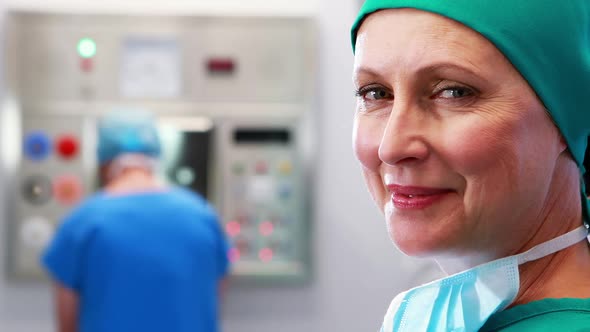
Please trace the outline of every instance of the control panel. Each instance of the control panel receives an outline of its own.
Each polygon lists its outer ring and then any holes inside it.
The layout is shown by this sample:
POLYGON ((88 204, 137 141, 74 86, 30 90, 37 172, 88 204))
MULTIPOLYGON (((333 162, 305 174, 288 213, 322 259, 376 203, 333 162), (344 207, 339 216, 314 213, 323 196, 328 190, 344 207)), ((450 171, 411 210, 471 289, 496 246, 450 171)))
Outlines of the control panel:
POLYGON ((225 179, 229 182, 225 196, 224 207, 225 227, 234 244, 230 257, 235 264, 235 273, 246 275, 261 271, 270 275, 277 273, 296 276, 305 269, 302 258, 305 254, 306 246, 304 233, 305 229, 299 221, 305 216, 302 192, 301 169, 294 146, 295 134, 289 126, 281 127, 234 127, 230 136, 232 151, 223 170, 225 179))
POLYGON ((11 235, 8 240, 12 251, 19 254, 9 256, 9 264, 16 271, 27 271, 26 276, 42 275, 42 271, 39 262, 39 256, 52 237, 55 229, 66 213, 94 189, 93 168, 89 168, 84 154, 89 152, 84 149, 88 133, 85 129, 89 130, 83 117, 76 116, 58 117, 36 115, 38 116, 24 116, 22 120, 22 136, 20 140, 21 156, 15 181, 17 189, 8 196, 9 203, 7 206, 11 208, 11 235))
POLYGON ((14 114, 10 121, 0 121, 1 131, 15 133, 9 140, 22 145, 17 153, 4 155, 0 161, 4 177, 9 179, 5 188, 7 225, 8 274, 15 278, 43 278, 39 257, 64 217, 83 200, 100 188, 97 175, 95 126, 97 118, 115 109, 126 108, 148 110, 158 119, 163 149, 160 174, 172 184, 186 187, 204 196, 218 210, 221 225, 233 245, 229 253, 234 277, 241 280, 286 282, 306 280, 309 275, 310 221, 307 178, 311 171, 309 164, 313 121, 312 100, 314 77, 313 53, 314 33, 312 22, 308 18, 184 17, 127 16, 13 12, 7 16, 6 61, 6 81, 12 107, 1 114, 14 114))

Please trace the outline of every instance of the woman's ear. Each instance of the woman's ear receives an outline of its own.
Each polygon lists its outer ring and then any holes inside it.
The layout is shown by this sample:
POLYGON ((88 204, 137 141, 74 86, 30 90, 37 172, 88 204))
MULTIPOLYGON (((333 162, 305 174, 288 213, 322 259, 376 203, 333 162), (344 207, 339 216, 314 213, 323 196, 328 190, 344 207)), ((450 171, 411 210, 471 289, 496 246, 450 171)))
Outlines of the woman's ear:
POLYGON ((99 182, 99 186, 101 187, 105 187, 109 181, 108 175, 110 167, 111 163, 113 162, 106 162, 108 163, 99 166, 98 170, 99 182))

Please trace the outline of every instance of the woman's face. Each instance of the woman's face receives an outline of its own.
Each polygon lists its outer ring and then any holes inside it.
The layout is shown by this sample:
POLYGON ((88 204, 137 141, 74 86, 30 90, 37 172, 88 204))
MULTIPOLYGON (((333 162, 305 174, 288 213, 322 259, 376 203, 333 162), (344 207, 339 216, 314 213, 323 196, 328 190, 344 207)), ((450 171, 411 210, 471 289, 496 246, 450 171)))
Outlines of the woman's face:
POLYGON ((565 145, 534 92, 504 56, 486 39, 474 31, 456 22, 434 14, 411 9, 382 10, 369 16, 361 26, 357 39, 353 82, 358 92, 353 139, 355 153, 362 166, 363 173, 371 195, 385 215, 390 237, 403 252, 416 256, 449 257, 480 255, 481 262, 504 256, 518 250, 540 224, 558 155, 565 149, 565 145))

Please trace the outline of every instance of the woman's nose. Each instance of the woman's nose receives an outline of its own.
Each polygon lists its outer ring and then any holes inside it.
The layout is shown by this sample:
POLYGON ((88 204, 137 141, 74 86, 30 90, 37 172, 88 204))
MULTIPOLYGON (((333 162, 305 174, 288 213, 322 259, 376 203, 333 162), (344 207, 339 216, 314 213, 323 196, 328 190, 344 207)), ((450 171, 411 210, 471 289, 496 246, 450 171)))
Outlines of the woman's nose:
POLYGON ((427 139, 427 116, 422 109, 406 104, 402 104, 398 102, 393 107, 383 131, 378 151, 379 158, 383 163, 394 166, 401 166, 408 165, 422 161, 428 156, 429 150, 427 139))

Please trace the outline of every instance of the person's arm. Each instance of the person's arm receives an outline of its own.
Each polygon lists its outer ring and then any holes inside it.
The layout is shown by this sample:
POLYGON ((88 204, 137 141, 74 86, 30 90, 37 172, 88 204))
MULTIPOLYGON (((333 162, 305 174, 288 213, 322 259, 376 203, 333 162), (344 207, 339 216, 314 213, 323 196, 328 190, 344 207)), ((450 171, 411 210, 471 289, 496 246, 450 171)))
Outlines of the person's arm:
POLYGON ((223 230, 220 226, 220 223, 216 214, 212 213, 210 216, 211 218, 210 220, 213 226, 217 240, 215 253, 218 266, 218 274, 217 291, 220 304, 227 291, 229 280, 229 266, 230 262, 229 260, 230 244, 227 240, 226 235, 223 230))
POLYGON ((41 262, 54 282, 53 289, 57 332, 74 332, 78 331, 80 286, 82 281, 81 268, 86 260, 86 252, 88 248, 88 238, 93 232, 92 224, 87 217, 88 204, 84 203, 72 211, 61 223, 51 241, 46 248, 41 258, 41 262))
POLYGON ((55 301, 57 324, 57 332, 77 332, 79 305, 78 293, 56 282, 54 287, 55 297, 55 301))

